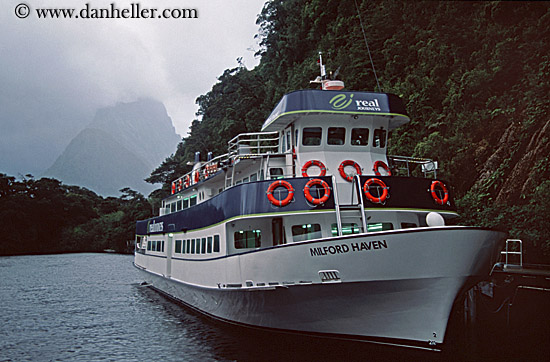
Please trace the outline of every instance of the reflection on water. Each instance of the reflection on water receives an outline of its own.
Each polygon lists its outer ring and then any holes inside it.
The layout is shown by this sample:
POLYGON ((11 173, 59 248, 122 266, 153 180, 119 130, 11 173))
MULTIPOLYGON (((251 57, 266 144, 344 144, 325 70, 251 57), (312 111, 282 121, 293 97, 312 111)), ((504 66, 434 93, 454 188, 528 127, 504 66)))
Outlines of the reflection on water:
POLYGON ((140 274, 132 265, 132 256, 107 254, 68 254, 64 255, 0 257, 0 299, 2 307, 0 315, 0 361, 256 361, 433 361, 455 359, 452 355, 351 342, 312 338, 296 335, 274 333, 232 326, 209 319, 170 300, 151 289, 140 285, 140 274))

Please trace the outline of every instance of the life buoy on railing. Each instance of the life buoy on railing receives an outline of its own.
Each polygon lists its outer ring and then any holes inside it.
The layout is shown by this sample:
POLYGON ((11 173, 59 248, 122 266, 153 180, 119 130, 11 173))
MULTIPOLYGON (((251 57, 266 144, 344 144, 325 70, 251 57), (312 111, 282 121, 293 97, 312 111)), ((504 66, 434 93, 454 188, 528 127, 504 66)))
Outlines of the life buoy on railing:
POLYGON ((389 194, 389 189, 383 181, 377 178, 370 178, 365 182, 363 187, 363 191, 367 199, 373 203, 378 203, 380 204, 384 202, 387 198, 389 194), (376 197, 370 193, 370 186, 374 184, 380 186, 383 190, 381 195, 378 197, 376 197))
POLYGON ((178 188, 177 186, 178 191, 181 191, 183 188, 183 180, 180 178, 178 181, 178 188))
POLYGON ((173 182, 172 183, 171 190, 171 194, 174 194, 176 190, 176 185, 175 181, 173 182))
POLYGON ((388 165, 384 162, 380 160, 376 161, 375 161, 373 166, 373 170, 376 176, 381 176, 381 172, 380 174, 379 169, 381 167, 386 171, 387 175, 387 176, 391 176, 391 171, 388 165))
POLYGON ((190 177, 191 176, 187 175, 185 177, 185 186, 186 188, 190 186, 190 177))
POLYGON ((432 182, 431 186, 429 191, 430 191, 432 197, 437 204, 442 205, 446 204, 447 203, 449 199, 449 195, 448 190, 444 183, 442 183, 442 182, 437 180, 432 182), (440 198, 436 191, 436 187, 439 187, 443 193, 444 194, 443 198, 440 198))
POLYGON ((281 207, 288 205, 294 197, 294 190, 292 186, 289 182, 282 180, 277 180, 272 183, 268 188, 266 193, 268 199, 273 205, 281 207), (285 199, 281 200, 276 199, 273 194, 274 190, 279 187, 283 187, 287 189, 288 193, 287 197, 285 199))
POLYGON ((327 182, 323 180, 319 179, 312 179, 307 182, 304 188, 304 195, 307 201, 315 205, 323 204, 329 199, 330 195, 330 188, 327 182), (315 185, 319 185, 323 187, 324 191, 324 195, 319 198, 314 198, 311 194, 310 188, 315 185))
POLYGON ((342 178, 349 182, 352 182, 354 175, 349 175, 345 173, 345 167, 348 166, 352 166, 356 169, 357 175, 361 175, 362 174, 360 165, 355 162, 356 161, 348 160, 344 160, 340 165, 338 169, 340 174, 342 178))
POLYGON ((199 172, 197 169, 194 173, 194 182, 195 184, 199 182, 200 178, 199 172))
POLYGON ((320 168, 321 172, 319 176, 325 176, 326 174, 326 168, 324 164, 321 161, 317 160, 311 160, 307 162, 306 162, 302 168, 301 170, 302 172, 302 176, 305 177, 310 177, 307 173, 308 168, 312 166, 316 166, 320 168))

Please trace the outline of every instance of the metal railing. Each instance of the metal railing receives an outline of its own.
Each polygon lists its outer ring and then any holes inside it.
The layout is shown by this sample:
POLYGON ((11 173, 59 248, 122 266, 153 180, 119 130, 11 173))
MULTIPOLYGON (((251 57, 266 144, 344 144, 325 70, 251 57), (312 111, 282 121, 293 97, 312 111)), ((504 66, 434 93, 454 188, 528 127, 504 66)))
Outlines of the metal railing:
POLYGON ((258 132, 254 133, 247 133, 239 134, 228 142, 228 150, 230 155, 245 155, 252 154, 259 155, 271 153, 277 153, 279 148, 279 143, 278 132, 258 132))
POLYGON ((523 255, 522 240, 518 239, 507 239, 505 249, 501 253, 501 262, 504 257, 504 266, 512 266, 510 265, 516 266, 523 267, 523 255), (515 256, 519 256, 519 264, 516 263, 512 263, 510 259, 515 256))
POLYGON ((389 165, 392 169, 392 174, 396 176, 414 176, 413 173, 422 174, 426 178, 430 176, 437 179, 437 171, 438 165, 437 161, 430 159, 412 157, 404 156, 393 156, 387 155, 389 165), (420 165, 420 170, 418 170, 418 165, 420 165))

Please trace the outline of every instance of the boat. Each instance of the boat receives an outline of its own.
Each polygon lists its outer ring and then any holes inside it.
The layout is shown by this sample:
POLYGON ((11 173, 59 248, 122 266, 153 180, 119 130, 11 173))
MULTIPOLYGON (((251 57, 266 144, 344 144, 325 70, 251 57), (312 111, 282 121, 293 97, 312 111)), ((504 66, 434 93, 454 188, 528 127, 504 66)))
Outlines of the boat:
POLYGON ((214 157, 210 152, 204 162, 197 153, 192 170, 172 182, 170 193, 163 201, 157 216, 137 222, 134 266, 141 270, 145 284, 208 316, 231 324, 268 330, 436 350, 443 346, 452 309, 469 289, 488 276, 504 244, 506 233, 485 228, 456 225, 457 213, 450 184, 437 176, 438 162, 431 159, 387 155, 388 133, 410 121, 402 99, 390 93, 343 90, 343 82, 322 76, 320 89, 299 90, 284 95, 266 120, 260 132, 239 134, 228 142, 228 153, 214 157))

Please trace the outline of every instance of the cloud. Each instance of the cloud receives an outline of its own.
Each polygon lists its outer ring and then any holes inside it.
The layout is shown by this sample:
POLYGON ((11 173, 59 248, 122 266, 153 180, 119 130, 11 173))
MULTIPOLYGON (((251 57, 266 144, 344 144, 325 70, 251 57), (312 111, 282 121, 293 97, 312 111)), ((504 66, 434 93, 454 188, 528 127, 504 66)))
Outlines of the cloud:
POLYGON ((164 102, 178 133, 185 135, 197 109, 195 99, 209 90, 225 69, 235 67, 237 57, 243 57, 249 69, 259 62, 248 48, 257 46, 254 36, 257 32, 256 18, 263 6, 263 0, 243 0, 139 1, 142 8, 195 8, 198 12, 198 19, 38 19, 34 11, 38 8, 84 8, 88 2, 91 7, 108 8, 112 2, 118 8, 129 7, 138 1, 72 0, 25 0, 31 9, 31 15, 25 19, 16 18, 14 11, 21 0, 3 1, 0 17, 0 171, 14 174, 30 172, 36 173, 49 167, 73 137, 90 122, 96 109, 123 101, 131 101, 141 97, 151 97, 164 102))

